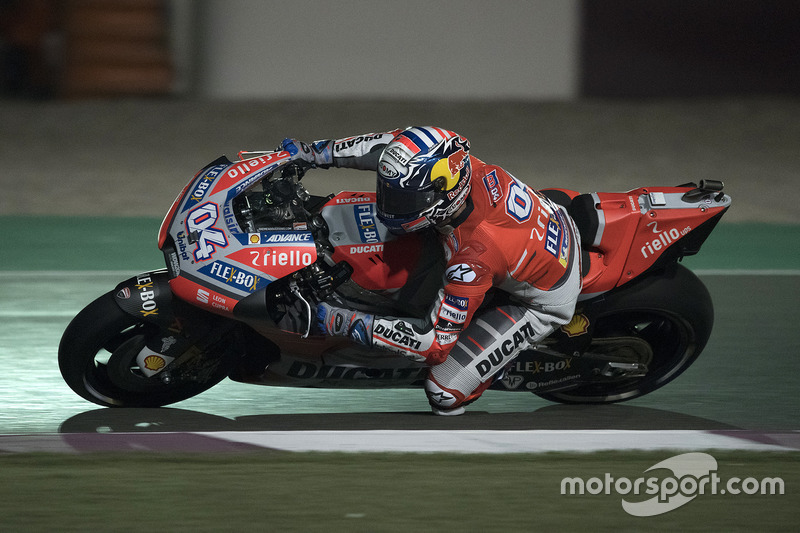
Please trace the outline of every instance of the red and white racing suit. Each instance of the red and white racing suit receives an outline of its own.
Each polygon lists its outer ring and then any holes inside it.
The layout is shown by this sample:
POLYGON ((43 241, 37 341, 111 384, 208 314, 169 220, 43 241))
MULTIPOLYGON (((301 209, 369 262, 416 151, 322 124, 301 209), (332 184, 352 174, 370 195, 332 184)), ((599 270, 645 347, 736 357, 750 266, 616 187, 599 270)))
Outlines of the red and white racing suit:
MULTIPOLYGON (((466 209, 449 227, 440 230, 447 261, 445 280, 427 320, 375 316, 372 329, 372 344, 431 365, 425 391, 434 409, 448 411, 476 398, 491 384, 492 378, 523 350, 546 337, 555 329, 571 320, 581 287, 579 234, 566 211, 497 166, 489 165, 470 155, 472 172, 470 193, 466 209), (493 287, 510 295, 502 305, 487 307, 475 313, 493 287)), ((333 141, 333 166, 376 170, 381 149, 401 130, 379 134, 371 134, 333 141)))

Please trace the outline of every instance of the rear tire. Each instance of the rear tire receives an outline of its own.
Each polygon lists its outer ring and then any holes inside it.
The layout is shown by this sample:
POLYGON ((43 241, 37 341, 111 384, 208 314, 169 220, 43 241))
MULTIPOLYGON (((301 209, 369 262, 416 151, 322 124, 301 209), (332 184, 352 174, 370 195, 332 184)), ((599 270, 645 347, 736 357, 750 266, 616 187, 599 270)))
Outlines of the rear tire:
POLYGON ((713 325, 713 305, 708 291, 702 282, 689 270, 681 265, 675 265, 674 270, 653 275, 606 297, 604 306, 607 310, 595 318, 593 338, 601 338, 633 336, 648 343, 653 353, 646 375, 617 381, 586 384, 573 389, 537 395, 547 400, 562 403, 613 403, 633 399, 649 393, 667 384, 687 369, 698 357, 708 341, 713 325))
POLYGON ((201 379, 174 379, 168 384, 163 382, 158 375, 148 378, 140 371, 135 358, 148 339, 161 334, 158 326, 142 322, 122 311, 115 301, 113 291, 103 295, 83 309, 70 323, 63 334, 59 347, 58 357, 61 374, 70 388, 83 398, 99 405, 113 407, 157 407, 177 402, 194 396, 212 387, 226 377, 232 359, 235 355, 232 347, 227 347, 219 357, 208 358, 208 368, 204 367, 201 379))

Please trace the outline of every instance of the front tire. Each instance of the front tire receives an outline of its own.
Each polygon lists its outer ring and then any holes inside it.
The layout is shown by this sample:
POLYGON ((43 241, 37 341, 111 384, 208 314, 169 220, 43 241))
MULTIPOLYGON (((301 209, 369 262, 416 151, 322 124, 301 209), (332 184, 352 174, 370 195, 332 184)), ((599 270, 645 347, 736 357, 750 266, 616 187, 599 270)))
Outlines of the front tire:
POLYGON ((136 361, 136 356, 148 340, 161 333, 158 326, 142 322, 122 311, 115 301, 113 291, 103 295, 83 309, 70 323, 62 336, 58 353, 59 367, 63 378, 73 391, 85 399, 102 406, 117 407, 157 407, 177 402, 194 396, 212 387, 226 377, 232 359, 235 355, 232 346, 223 347, 219 357, 203 357, 205 368, 190 378, 178 378, 166 383, 158 375, 148 378, 140 370, 136 361))
POLYGON ((649 277, 606 297, 605 310, 595 317, 593 339, 633 337, 636 342, 645 341, 653 353, 645 376, 586 384, 568 390, 538 394, 544 399, 561 403, 614 403, 643 396, 667 384, 687 369, 698 357, 708 341, 713 325, 713 303, 706 287, 691 271, 681 265, 675 265, 674 271, 649 277))

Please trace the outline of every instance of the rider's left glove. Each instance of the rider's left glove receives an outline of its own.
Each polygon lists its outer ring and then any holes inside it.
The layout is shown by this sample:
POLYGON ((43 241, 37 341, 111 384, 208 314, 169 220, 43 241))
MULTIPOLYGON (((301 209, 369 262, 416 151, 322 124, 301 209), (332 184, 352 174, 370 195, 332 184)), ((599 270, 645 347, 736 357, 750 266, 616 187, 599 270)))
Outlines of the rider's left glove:
POLYGON ((281 142, 279 150, 287 151, 291 156, 291 160, 300 162, 312 168, 329 168, 333 163, 333 141, 329 140, 316 141, 310 144, 295 139, 287 138, 281 142))
POLYGON ((367 346, 371 346, 373 318, 373 315, 348 309, 332 306, 326 303, 319 303, 317 306, 317 325, 321 332, 328 335, 347 336, 353 340, 367 346))

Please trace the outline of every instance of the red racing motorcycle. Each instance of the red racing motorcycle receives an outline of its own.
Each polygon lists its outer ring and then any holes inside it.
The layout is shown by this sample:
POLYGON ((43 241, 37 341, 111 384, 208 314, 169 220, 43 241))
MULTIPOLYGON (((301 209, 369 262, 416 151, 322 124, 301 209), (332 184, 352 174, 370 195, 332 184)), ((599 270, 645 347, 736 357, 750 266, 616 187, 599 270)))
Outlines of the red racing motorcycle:
MULTIPOLYGON (((324 197, 310 195, 300 182, 304 172, 285 152, 246 152, 233 162, 223 156, 201 169, 177 197, 160 228, 158 244, 165 257, 166 268, 136 275, 91 303, 72 320, 62 336, 58 354, 60 371, 67 384, 80 396, 101 406, 158 407, 193 397, 227 378, 256 385, 337 388, 411 388, 423 385, 428 367, 396 354, 370 349, 344 338, 316 335, 312 327, 313 303, 335 295, 348 306, 382 315, 424 317, 440 286, 445 263, 438 237, 424 232, 400 236, 390 234, 377 218, 374 192, 342 192, 324 197), (299 334, 278 325, 291 316, 299 334)), ((713 326, 713 305, 706 287, 679 259, 696 253, 732 202, 720 182, 707 180, 673 187, 644 187, 626 192, 581 193, 553 188, 539 192, 567 208, 582 235, 584 288, 571 322, 531 349, 520 353, 495 379, 490 389, 533 393, 548 400, 571 403, 610 403, 642 396, 668 383, 692 364, 707 343, 713 326)), ((505 296, 499 292, 488 295, 486 305, 498 304, 505 296)), ((490 355, 502 361, 504 347, 490 355)))

